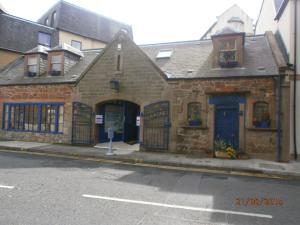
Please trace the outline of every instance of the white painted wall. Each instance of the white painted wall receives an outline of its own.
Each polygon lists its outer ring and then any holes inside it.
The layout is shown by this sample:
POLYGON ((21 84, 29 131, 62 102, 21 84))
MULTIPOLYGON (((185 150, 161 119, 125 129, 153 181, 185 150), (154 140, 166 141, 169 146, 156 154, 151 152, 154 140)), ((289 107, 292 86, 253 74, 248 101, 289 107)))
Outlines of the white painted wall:
POLYGON ((275 16, 276 16, 276 12, 273 0, 264 0, 263 6, 262 6, 260 14, 256 24, 256 31, 255 29, 256 34, 263 34, 267 31, 271 31, 274 33, 276 32, 277 28, 277 21, 274 20, 275 16))
POLYGON ((233 5, 233 6, 226 10, 224 13, 217 17, 217 21, 216 25, 212 28, 211 32, 210 32, 206 35, 204 39, 210 39, 212 35, 226 27, 230 27, 240 32, 246 32, 247 35, 251 35, 254 34, 253 25, 253 21, 239 6, 235 5, 233 5), (233 17, 238 17, 244 22, 243 24, 235 23, 231 23, 227 22, 233 17))
MULTIPOLYGON (((270 30, 274 33, 279 32, 281 36, 287 51, 288 55, 289 63, 294 64, 294 50, 295 52, 294 33, 295 35, 294 28, 295 16, 294 12, 295 6, 295 2, 298 1, 297 6, 298 13, 297 24, 298 29, 297 34, 297 66, 296 71, 299 76, 300 72, 300 0, 290 0, 287 5, 279 20, 275 21, 276 12, 273 4, 273 0, 264 0, 264 4, 259 18, 256 27, 256 34, 261 34, 266 32, 264 31, 270 30)), ((296 114, 297 140, 298 154, 300 154, 300 80, 297 80, 296 83, 297 88, 296 101, 296 114)), ((293 140, 293 87, 295 83, 291 82, 290 117, 290 152, 293 153, 294 151, 293 140)))

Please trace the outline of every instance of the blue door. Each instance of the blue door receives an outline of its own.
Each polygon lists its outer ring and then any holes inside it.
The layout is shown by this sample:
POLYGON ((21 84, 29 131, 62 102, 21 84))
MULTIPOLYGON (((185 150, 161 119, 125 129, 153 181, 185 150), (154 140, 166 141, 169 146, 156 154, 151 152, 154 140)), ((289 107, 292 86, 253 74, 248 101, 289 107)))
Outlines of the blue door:
POLYGON ((226 104, 224 105, 216 105, 215 116, 215 140, 222 139, 227 143, 231 145, 237 150, 239 149, 239 111, 238 104, 226 104))

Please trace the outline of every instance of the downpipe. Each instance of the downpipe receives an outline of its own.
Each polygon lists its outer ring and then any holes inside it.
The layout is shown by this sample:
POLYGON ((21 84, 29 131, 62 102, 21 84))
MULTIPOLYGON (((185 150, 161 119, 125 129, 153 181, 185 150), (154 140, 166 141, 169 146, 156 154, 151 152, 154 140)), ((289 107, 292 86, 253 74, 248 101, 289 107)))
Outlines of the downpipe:
POLYGON ((297 148, 297 128, 296 124, 297 120, 296 115, 296 105, 297 87, 296 83, 297 81, 296 77, 297 75, 297 0, 295 0, 294 3, 295 16, 294 17, 295 20, 294 25, 294 79, 293 86, 294 90, 293 95, 293 129, 294 151, 294 158, 296 161, 298 157, 297 148))
POLYGON ((282 151, 281 144, 281 106, 281 74, 279 74, 278 77, 275 78, 276 86, 276 126, 277 130, 276 137, 277 135, 276 142, 276 159, 279 163, 281 160, 282 151))

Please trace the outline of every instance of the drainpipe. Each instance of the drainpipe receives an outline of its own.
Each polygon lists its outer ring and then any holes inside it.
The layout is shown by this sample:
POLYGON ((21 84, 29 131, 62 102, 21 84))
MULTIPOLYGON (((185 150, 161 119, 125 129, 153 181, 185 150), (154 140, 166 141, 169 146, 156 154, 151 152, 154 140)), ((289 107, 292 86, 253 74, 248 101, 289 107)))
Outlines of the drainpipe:
POLYGON ((276 147, 276 159, 279 163, 281 160, 281 75, 280 73, 276 79, 275 77, 276 85, 276 124, 277 130, 276 147))
POLYGON ((297 72, 297 32, 297 0, 295 0, 294 3, 294 14, 295 12, 294 21, 295 19, 294 24, 294 83, 293 88, 294 86, 293 99, 293 129, 294 149, 294 159, 297 160, 297 138, 296 117, 296 101, 297 87, 296 83, 297 79, 296 80, 297 72))

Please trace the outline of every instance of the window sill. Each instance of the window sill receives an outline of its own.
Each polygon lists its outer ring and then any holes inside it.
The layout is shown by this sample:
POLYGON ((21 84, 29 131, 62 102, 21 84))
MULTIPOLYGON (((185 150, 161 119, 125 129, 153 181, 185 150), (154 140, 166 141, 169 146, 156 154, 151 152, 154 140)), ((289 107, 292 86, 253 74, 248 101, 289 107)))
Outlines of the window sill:
POLYGON ((277 130, 277 128, 260 128, 250 127, 245 129, 248 129, 246 130, 255 131, 265 131, 276 132, 277 130))
POLYGON ((180 128, 188 129, 192 129, 207 130, 208 128, 209 127, 197 126, 182 126, 180 128))

